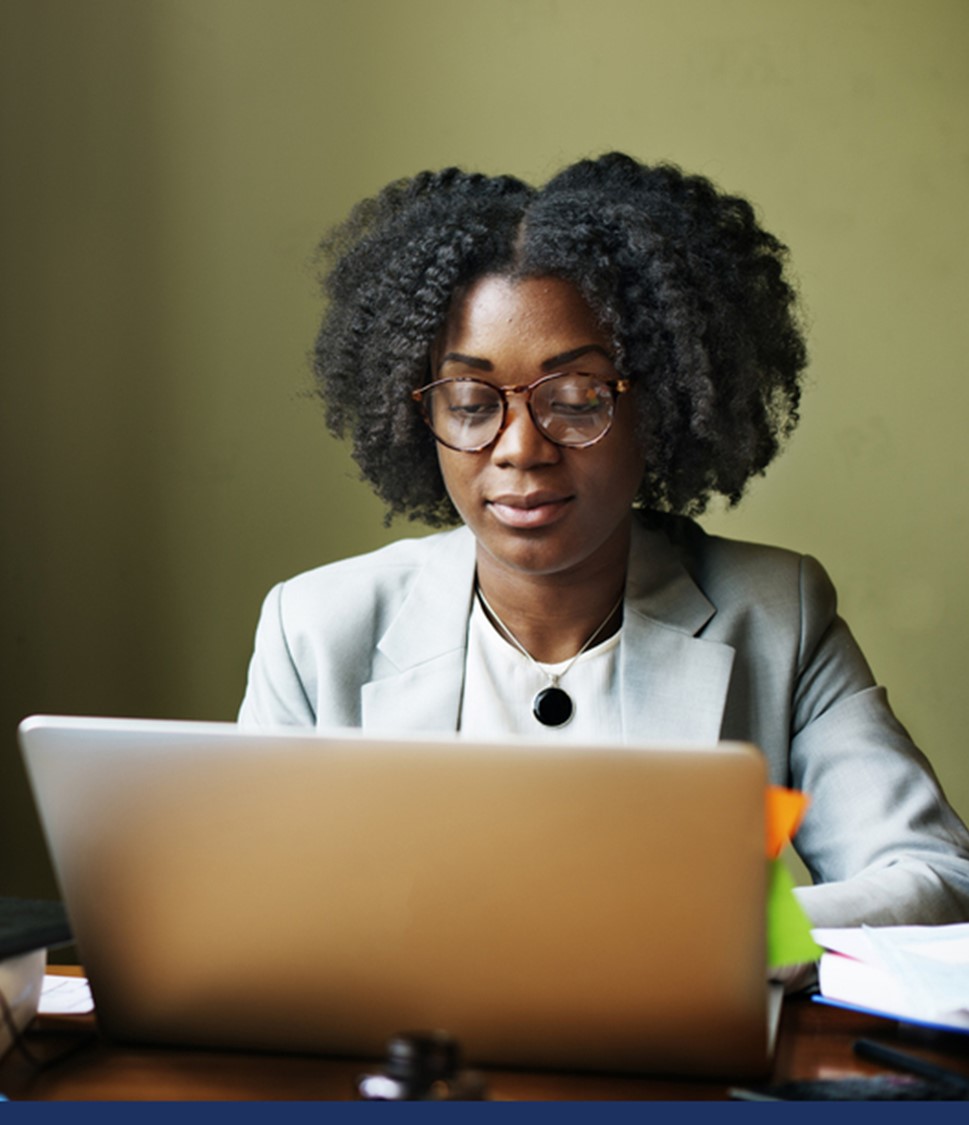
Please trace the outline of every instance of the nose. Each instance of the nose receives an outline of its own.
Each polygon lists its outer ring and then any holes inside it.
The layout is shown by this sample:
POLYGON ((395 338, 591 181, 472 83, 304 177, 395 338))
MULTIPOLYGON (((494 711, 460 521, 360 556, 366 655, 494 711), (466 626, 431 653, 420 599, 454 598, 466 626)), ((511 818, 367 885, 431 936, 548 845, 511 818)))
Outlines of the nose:
POLYGON ((518 468, 531 468, 547 464, 553 464, 560 459, 561 451, 559 447, 544 436, 536 426, 525 402, 520 397, 516 396, 509 401, 507 424, 492 448, 492 458, 495 464, 518 468))

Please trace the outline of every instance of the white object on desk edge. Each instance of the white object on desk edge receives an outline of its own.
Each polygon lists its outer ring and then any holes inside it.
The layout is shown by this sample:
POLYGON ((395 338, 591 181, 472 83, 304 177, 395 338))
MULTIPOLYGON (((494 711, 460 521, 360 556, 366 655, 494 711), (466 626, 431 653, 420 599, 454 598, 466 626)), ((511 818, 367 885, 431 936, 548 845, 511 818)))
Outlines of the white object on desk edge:
POLYGON ((44 978, 38 1009, 39 1014, 56 1015, 75 1015, 88 1014, 95 1009, 87 978, 83 977, 60 975, 48 973, 44 978))

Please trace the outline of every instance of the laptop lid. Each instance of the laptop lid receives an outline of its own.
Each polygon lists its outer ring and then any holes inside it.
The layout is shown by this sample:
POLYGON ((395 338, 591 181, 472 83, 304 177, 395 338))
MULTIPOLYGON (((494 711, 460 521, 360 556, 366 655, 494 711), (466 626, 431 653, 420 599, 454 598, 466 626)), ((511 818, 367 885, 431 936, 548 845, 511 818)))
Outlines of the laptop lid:
POLYGON ((233 724, 35 716, 20 724, 21 747, 60 888, 105 1035, 124 1040, 380 1057, 390 1036, 407 1028, 442 1028, 456 1035, 470 1064, 735 1077, 762 1073, 768 1064, 765 922, 764 762, 755 748, 734 742, 711 746, 556 746, 441 736, 374 737, 357 730, 246 730, 233 724))

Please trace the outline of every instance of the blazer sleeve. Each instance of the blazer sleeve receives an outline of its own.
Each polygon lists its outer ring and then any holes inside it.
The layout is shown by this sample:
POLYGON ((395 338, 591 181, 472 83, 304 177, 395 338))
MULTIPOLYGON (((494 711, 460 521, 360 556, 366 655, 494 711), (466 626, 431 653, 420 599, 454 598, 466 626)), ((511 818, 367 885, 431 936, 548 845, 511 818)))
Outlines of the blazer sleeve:
POLYGON ((798 889, 798 897, 814 925, 833 926, 950 923, 969 919, 969 833, 947 801, 934 771, 891 710, 885 690, 871 682, 865 661, 837 611, 834 588, 818 562, 806 556, 801 567, 801 634, 790 753, 791 784, 810 796, 811 803, 793 844, 811 873, 815 885, 798 889))

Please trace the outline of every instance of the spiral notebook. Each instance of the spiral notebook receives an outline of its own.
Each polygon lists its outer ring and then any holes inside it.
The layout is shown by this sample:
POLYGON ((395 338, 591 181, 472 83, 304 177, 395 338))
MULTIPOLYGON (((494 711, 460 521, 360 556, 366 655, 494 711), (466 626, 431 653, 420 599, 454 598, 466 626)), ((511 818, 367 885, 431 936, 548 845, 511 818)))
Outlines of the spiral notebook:
POLYGON ((361 731, 242 730, 234 724, 33 716, 19 727, 22 753, 102 1033, 126 1041, 317 1053, 362 1058, 381 1057, 388 1037, 406 1028, 442 1028, 457 1036, 471 1064, 738 1078, 765 1073, 772 1049, 765 965, 764 762, 752 746, 621 746, 480 742, 452 735, 373 737, 361 731))

